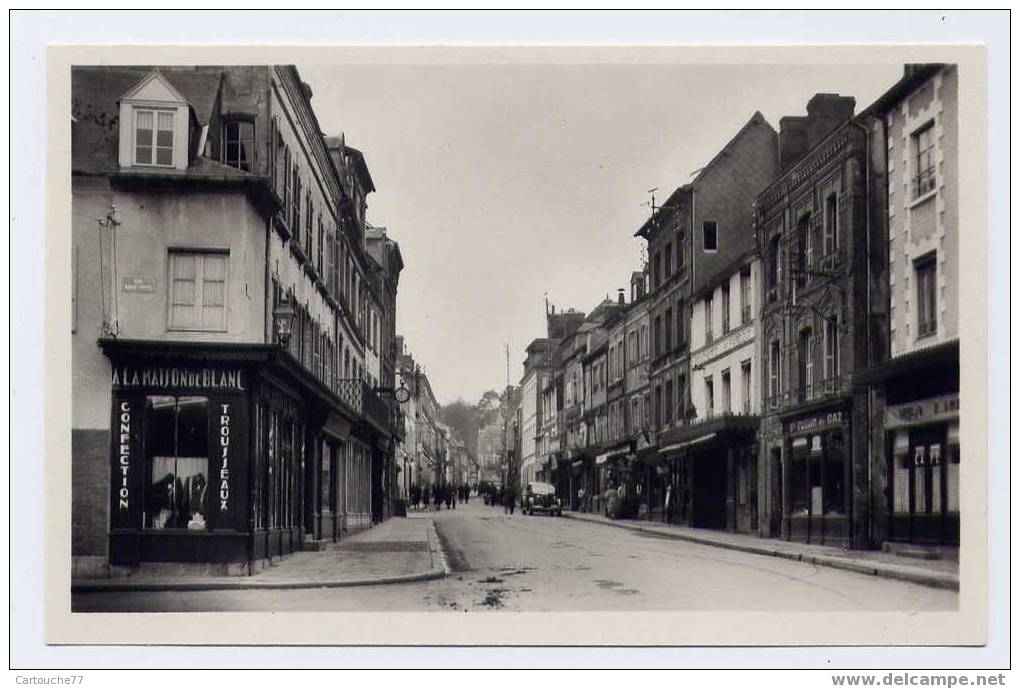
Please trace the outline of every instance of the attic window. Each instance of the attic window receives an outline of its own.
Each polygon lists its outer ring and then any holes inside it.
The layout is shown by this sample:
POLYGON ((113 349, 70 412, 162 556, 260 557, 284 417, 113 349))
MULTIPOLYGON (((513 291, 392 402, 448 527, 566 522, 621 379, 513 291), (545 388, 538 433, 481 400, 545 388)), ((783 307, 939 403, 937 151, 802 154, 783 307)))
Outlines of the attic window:
POLYGON ((239 119, 230 119, 223 124, 222 162, 227 165, 245 171, 251 171, 253 162, 254 142, 254 124, 251 120, 239 119))
POLYGON ((142 166, 173 167, 174 127, 174 111, 165 110, 134 108, 134 127, 135 141, 134 164, 142 166))
POLYGON ((703 222, 703 247, 705 251, 713 252, 718 250, 718 244, 717 225, 716 221, 709 221, 707 220, 703 222))

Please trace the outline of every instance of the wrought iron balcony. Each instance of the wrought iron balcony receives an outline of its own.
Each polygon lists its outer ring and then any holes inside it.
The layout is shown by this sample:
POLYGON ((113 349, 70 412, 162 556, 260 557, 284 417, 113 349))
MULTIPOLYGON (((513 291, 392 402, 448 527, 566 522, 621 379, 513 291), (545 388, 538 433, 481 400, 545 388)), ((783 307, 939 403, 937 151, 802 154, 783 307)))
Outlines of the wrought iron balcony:
POLYGON ((390 429, 392 421, 389 405, 378 396, 367 383, 359 379, 342 379, 337 381, 337 395, 355 412, 380 429, 390 429))

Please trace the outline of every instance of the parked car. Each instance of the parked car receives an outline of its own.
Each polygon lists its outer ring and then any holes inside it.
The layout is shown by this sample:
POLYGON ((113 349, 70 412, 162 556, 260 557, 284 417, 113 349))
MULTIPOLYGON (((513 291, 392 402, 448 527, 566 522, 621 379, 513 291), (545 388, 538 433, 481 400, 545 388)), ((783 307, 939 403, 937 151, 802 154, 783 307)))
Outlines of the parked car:
POLYGON ((533 514, 539 512, 560 516, 562 515, 562 505, 556 494, 554 486, 547 483, 534 482, 526 484, 522 498, 522 510, 527 514, 533 514))

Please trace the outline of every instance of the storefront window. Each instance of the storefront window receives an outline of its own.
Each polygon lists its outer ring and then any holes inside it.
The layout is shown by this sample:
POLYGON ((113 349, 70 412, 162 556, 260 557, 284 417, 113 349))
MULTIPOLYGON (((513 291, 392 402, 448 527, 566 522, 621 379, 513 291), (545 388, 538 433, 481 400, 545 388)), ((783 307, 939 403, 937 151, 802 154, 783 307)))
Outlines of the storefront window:
POLYGON ((808 456, 810 515, 819 516, 823 514, 822 459, 823 455, 822 450, 821 435, 811 436, 808 456))
POLYGON ((146 431, 146 468, 148 483, 145 500, 144 529, 206 529, 208 513, 208 398, 191 396, 150 396, 146 398, 144 424, 146 431))
POLYGON ((808 516, 809 507, 808 472, 808 438, 798 438, 793 441, 790 466, 789 483, 791 506, 791 516, 808 516))
POLYGON ((827 447, 825 447, 824 486, 823 494, 825 515, 844 515, 846 511, 845 471, 846 465, 844 440, 841 432, 834 432, 829 436, 827 447))

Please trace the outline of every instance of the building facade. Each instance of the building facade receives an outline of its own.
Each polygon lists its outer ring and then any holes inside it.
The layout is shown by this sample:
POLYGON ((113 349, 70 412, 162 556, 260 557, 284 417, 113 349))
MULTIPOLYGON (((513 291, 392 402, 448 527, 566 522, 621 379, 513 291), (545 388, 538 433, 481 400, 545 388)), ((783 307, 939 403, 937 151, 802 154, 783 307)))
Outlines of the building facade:
POLYGON ((887 300, 889 328, 889 359, 858 373, 855 381, 871 386, 871 445, 874 506, 871 535, 874 546, 901 543, 956 546, 960 543, 959 468, 961 458, 959 436, 959 323, 958 98, 957 69, 951 65, 907 65, 903 78, 866 111, 874 123, 873 136, 880 141, 887 183, 887 239, 888 283, 887 300))
POLYGON ((376 447, 394 433, 384 402, 375 395, 365 376, 365 295, 364 198, 357 214, 311 108, 312 91, 293 67, 85 68, 72 69, 73 429, 73 557, 77 574, 158 562, 188 563, 234 572, 252 572, 268 560, 371 523, 371 468, 376 447))
POLYGON ((762 532, 775 537, 861 548, 870 546, 871 491, 868 452, 868 395, 852 385, 850 373, 882 360, 888 344, 881 295, 887 280, 884 260, 869 254, 869 246, 883 234, 884 211, 878 202, 884 196, 882 171, 871 169, 874 156, 868 145, 879 146, 862 122, 853 118, 854 99, 820 93, 809 101, 806 116, 781 119, 779 178, 758 196, 755 213, 763 271, 763 305, 761 335, 764 400, 761 432, 762 532))
MULTIPOLYGON (((757 111, 690 183, 676 190, 636 234, 648 240, 651 278, 649 316, 652 329, 650 375, 652 425, 662 481, 645 488, 650 501, 676 522, 697 526, 734 529, 750 520, 738 520, 727 503, 735 493, 742 466, 747 470, 749 446, 753 447, 757 420, 733 414, 715 416, 714 363, 708 372, 703 367, 723 350, 711 341, 720 333, 709 316, 723 320, 722 303, 713 301, 717 286, 725 294, 735 267, 742 267, 756 248, 750 213, 756 195, 775 179, 778 168, 778 140, 776 132, 757 111), (699 370, 692 370, 693 351, 699 352, 699 370), (697 345, 693 340, 695 328, 691 317, 698 312, 697 345), (695 387, 702 402, 701 409, 694 403, 695 387), (705 404, 710 393, 712 405, 705 404)), ((737 324, 730 320, 735 299, 726 310, 726 326, 737 324)), ((728 346, 738 344, 727 336, 728 346)))

